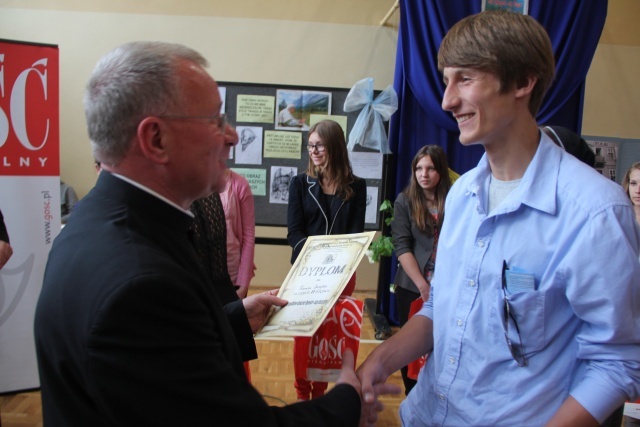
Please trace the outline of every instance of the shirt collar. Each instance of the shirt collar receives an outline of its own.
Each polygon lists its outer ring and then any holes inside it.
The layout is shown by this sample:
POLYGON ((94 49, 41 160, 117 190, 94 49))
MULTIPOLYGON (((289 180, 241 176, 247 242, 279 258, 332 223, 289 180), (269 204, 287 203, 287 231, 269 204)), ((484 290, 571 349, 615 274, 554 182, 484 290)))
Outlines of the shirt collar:
POLYGON ((185 210, 175 203, 165 197, 145 186, 125 176, 116 173, 112 173, 112 175, 140 189, 161 200, 193 218, 194 218, 194 214, 189 210, 185 210))
MULTIPOLYGON (((541 132, 540 142, 533 158, 527 168, 520 184, 498 209, 494 210, 496 214, 511 212, 517 209, 522 204, 550 214, 556 214, 556 198, 559 168, 560 163, 563 152, 545 133, 541 132)), ((489 180, 491 173, 489 162, 485 152, 474 170, 470 171, 470 177, 467 188, 467 194, 473 195, 483 200, 487 197, 489 180)))

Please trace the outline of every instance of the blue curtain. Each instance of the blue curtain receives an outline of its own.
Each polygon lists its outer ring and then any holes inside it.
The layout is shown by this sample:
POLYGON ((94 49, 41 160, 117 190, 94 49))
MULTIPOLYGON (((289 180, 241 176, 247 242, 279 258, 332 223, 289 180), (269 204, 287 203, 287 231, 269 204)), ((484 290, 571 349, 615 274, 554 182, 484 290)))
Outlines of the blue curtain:
MULTIPOLYGON (((437 144, 443 147, 448 157, 451 168, 461 174, 474 167, 484 152, 482 146, 464 147, 458 142, 458 129, 455 121, 450 114, 441 109, 441 102, 444 91, 442 77, 437 68, 437 52, 442 39, 450 27, 466 16, 480 12, 482 0, 401 0, 399 33, 394 86, 398 94, 399 108, 390 121, 389 143, 396 161, 395 196, 406 186, 411 175, 410 166, 412 158, 419 148, 427 144, 437 144)), ((606 19, 607 0, 565 0, 559 1, 529 0, 529 14, 545 27, 551 39, 556 59, 556 79, 546 96, 537 118, 539 123, 564 126, 577 132, 581 129, 585 79, 606 19)), ((387 291, 379 291, 379 310, 387 315, 392 323, 396 322, 395 306, 386 286, 382 285, 387 291)), ((390 283, 395 274, 396 259, 392 258, 389 278, 381 278, 381 283, 390 283)))

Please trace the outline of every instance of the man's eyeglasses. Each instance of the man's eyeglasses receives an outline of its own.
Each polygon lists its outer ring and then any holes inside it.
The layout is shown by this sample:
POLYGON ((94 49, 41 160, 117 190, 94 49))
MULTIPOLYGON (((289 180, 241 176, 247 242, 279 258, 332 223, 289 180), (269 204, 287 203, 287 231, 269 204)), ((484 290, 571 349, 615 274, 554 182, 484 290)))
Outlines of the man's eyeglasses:
POLYGON ((314 152, 312 151, 316 150, 319 152, 324 152, 325 150, 325 146, 324 144, 320 144, 312 145, 314 144, 309 144, 308 143, 307 148, 309 152, 314 152))
POLYGON ((165 119, 184 120, 188 120, 192 119, 197 120, 207 120, 210 124, 214 124, 217 126, 219 135, 225 133, 227 123, 228 123, 226 114, 218 114, 220 115, 204 116, 176 115, 167 115, 159 116, 157 117, 165 119))
POLYGON ((502 287, 504 304, 503 307, 503 327, 507 344, 513 358, 520 368, 526 366, 528 362, 525 355, 525 351, 515 315, 509 302, 507 294, 507 285, 506 272, 508 269, 506 261, 503 261, 502 276, 502 287), (518 336, 519 344, 519 348, 516 348, 509 338, 509 321, 510 317, 513 322, 518 336))

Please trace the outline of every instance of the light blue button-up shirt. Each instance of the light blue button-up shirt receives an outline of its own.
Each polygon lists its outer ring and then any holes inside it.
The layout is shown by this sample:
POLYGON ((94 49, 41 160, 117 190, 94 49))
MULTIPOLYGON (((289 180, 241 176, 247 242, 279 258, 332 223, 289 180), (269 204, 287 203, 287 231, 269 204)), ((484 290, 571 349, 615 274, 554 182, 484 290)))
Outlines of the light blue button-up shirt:
MULTIPOLYGON (((539 426, 548 421, 570 394, 601 422, 626 399, 640 395, 640 229, 635 222, 633 209, 622 189, 559 148, 543 134, 537 151, 520 184, 490 215, 487 211, 490 171, 488 160, 484 155, 477 167, 459 179, 449 193, 446 204, 446 216, 439 242, 436 269, 429 300, 419 314, 434 319, 434 349, 415 387, 400 408, 404 426, 539 426), (518 268, 533 274, 535 288, 510 295, 509 300, 518 323, 528 365, 520 368, 512 357, 504 336, 502 276, 503 260, 511 269, 518 268)), ((508 331, 512 342, 520 343, 512 322, 508 331)))

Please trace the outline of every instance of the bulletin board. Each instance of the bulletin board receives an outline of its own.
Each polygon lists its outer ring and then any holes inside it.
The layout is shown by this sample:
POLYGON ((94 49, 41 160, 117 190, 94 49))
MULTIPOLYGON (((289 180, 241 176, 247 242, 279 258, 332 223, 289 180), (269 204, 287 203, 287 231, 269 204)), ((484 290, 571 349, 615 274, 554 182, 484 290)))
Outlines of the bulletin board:
MULTIPOLYGON (((248 179, 254 196, 256 225, 263 226, 287 226, 288 183, 291 177, 306 171, 309 159, 307 148, 309 125, 325 118, 337 120, 346 130, 346 140, 361 110, 345 113, 343 107, 350 89, 336 88, 226 82, 218 82, 224 111, 238 133, 239 143, 232 151, 227 166, 248 179)), ((390 197, 387 193, 387 177, 390 155, 384 155, 356 145, 349 154, 355 174, 367 181, 367 210, 365 230, 380 230, 382 225, 381 216, 378 207, 383 200, 390 197)))

